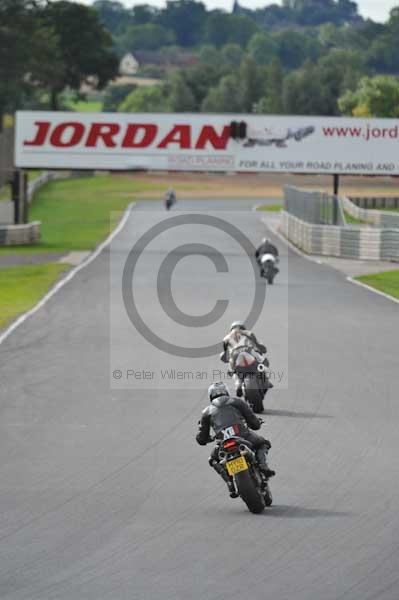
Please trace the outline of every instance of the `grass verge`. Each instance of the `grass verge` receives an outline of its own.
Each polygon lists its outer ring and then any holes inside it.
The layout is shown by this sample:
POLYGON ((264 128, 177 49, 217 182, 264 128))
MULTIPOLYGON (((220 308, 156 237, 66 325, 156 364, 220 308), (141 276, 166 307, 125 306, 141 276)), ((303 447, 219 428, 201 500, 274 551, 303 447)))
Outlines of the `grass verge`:
POLYGON ((395 270, 379 273, 356 277, 355 279, 361 282, 387 294, 399 300, 399 270, 395 270))
POLYGON ((19 315, 31 309, 42 297, 46 293, 62 272, 69 268, 67 264, 43 264, 41 265, 27 265, 0 269, 0 328, 3 328, 19 315))
POLYGON ((29 221, 38 220, 42 222, 42 238, 39 243, 28 246, 16 246, 0 248, 0 255, 23 254, 34 254, 44 252, 69 252, 73 250, 91 250, 109 234, 110 230, 116 226, 121 213, 138 194, 153 193, 159 198, 166 188, 162 183, 158 185, 147 182, 137 181, 133 178, 114 176, 88 177, 62 180, 50 182, 37 192, 30 208, 29 221))
POLYGON ((266 204, 258 207, 257 210, 262 211, 277 212, 283 209, 283 205, 279 203, 280 204, 266 204))
POLYGON ((347 224, 362 225, 370 225, 366 221, 358 219, 349 214, 347 211, 344 211, 344 213, 345 219, 347 224))

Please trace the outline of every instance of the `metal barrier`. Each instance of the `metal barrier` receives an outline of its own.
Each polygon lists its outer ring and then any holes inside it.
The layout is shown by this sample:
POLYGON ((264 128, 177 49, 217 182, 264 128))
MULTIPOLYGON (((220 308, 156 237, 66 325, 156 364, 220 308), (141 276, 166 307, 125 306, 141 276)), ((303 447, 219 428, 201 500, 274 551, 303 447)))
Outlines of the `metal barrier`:
POLYGON ((309 223, 317 224, 340 225, 345 225, 344 215, 337 196, 333 196, 319 191, 309 191, 290 186, 284 186, 284 207, 287 212, 309 223))
POLYGON ((0 225, 3 224, 10 224, 14 223, 14 206, 13 202, 9 201, 0 201, 0 225))
POLYGON ((399 209, 399 197, 397 196, 350 196, 349 200, 355 204, 360 208, 376 209, 381 210, 388 211, 393 208, 399 209))
POLYGON ((348 198, 342 197, 340 201, 343 208, 350 216, 375 226, 385 228, 399 228, 399 213, 368 209, 361 208, 355 204, 348 198))
MULTIPOLYGON (((321 194, 315 201, 315 193, 289 187, 285 189, 285 210, 281 213, 282 217, 281 230, 284 236, 305 253, 354 259, 399 261, 399 228, 382 228, 362 226, 328 225, 320 223, 323 217, 319 212, 322 205, 321 194), (309 207, 305 202, 309 200, 309 207), (315 222, 317 218, 320 222, 315 222)), ((344 214, 341 206, 346 206, 345 199, 338 203, 340 209, 337 213, 344 224, 344 214)), ((362 210, 355 206, 357 210, 362 210)))

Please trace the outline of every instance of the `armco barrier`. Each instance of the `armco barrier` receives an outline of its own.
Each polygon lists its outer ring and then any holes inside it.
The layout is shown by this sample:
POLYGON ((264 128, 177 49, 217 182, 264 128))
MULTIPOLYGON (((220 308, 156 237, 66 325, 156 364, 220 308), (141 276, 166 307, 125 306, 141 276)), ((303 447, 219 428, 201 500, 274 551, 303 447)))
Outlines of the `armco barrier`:
POLYGON ((393 208, 398 209, 399 207, 399 197, 395 196, 381 196, 363 197, 365 196, 358 197, 350 196, 349 199, 360 208, 372 209, 385 210, 389 210, 393 208))
POLYGON ((338 197, 322 192, 306 190, 291 186, 284 186, 284 209, 291 214, 309 223, 317 224, 340 225, 345 225, 344 216, 339 202, 338 197))
POLYGON ((38 190, 49 181, 65 177, 64 173, 60 175, 60 174, 56 172, 43 172, 35 180, 28 184, 28 188, 27 192, 28 198, 28 202, 31 202, 34 194, 38 190))
POLYGON ((303 190, 287 186, 284 189, 284 206, 285 210, 281 212, 282 218, 281 231, 286 238, 305 252, 311 254, 366 260, 384 260, 399 261, 399 215, 388 213, 382 213, 390 217, 398 218, 398 228, 382 226, 381 211, 371 211, 359 208, 346 198, 340 198, 338 204, 337 219, 339 224, 342 218, 344 224, 344 209, 354 217, 362 220, 366 217, 377 220, 380 226, 364 226, 332 225, 320 223, 320 213, 318 207, 322 206, 322 195, 318 196, 303 190))
POLYGON ((343 208, 348 214, 355 218, 378 227, 385 228, 399 228, 399 213, 389 212, 383 212, 379 210, 361 208, 355 204, 348 198, 342 197, 340 201, 343 208))
POLYGON ((365 260, 376 260, 399 261, 399 230, 355 227, 346 227, 322 225, 315 225, 304 221, 283 210, 282 215, 281 231, 286 238, 303 251, 310 254, 365 260))
POLYGON ((31 244, 40 240, 40 226, 41 224, 38 220, 27 224, 17 225, 8 225, 0 226, 0 245, 18 245, 31 244))
MULTIPOLYGON (((12 233, 10 233, 14 222, 14 203, 10 200, 0 202, 0 226, 6 226, 10 237, 12 233)), ((28 184, 28 202, 31 202, 34 194, 49 181, 56 179, 59 177, 58 173, 48 172, 43 172, 33 181, 28 184)), ((24 234, 22 238, 29 241, 11 242, 12 243, 16 243, 27 244, 31 243, 30 237, 24 234)), ((0 235, 0 246, 1 246, 9 242, 4 242, 4 238, 8 237, 4 235, 4 227, 3 228, 3 235, 0 235)), ((16 237, 21 237, 22 233, 17 233, 16 237)))
POLYGON ((0 201, 0 225, 3 224, 12 224, 14 221, 14 206, 13 202, 9 201, 0 201))

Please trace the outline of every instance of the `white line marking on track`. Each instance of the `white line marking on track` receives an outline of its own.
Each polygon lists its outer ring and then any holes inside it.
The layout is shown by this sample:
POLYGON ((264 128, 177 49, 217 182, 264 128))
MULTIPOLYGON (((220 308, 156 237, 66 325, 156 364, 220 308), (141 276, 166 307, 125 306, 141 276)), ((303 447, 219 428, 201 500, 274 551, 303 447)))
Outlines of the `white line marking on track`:
POLYGON ((66 276, 53 286, 49 291, 33 308, 19 316, 0 336, 0 345, 19 327, 28 319, 35 314, 61 289, 70 281, 72 280, 77 273, 92 263, 123 229, 127 222, 133 207, 135 203, 131 203, 126 209, 120 222, 111 234, 102 242, 96 248, 83 262, 68 272, 66 276))

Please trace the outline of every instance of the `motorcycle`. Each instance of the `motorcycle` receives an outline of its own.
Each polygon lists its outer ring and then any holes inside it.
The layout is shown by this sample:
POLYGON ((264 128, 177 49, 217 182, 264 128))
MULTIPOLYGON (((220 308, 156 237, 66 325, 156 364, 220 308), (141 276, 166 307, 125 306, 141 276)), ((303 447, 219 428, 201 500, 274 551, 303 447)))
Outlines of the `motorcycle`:
POLYGON ((263 474, 259 469, 255 452, 251 443, 235 434, 234 427, 230 427, 223 430, 224 439, 218 442, 217 446, 218 450, 217 454, 219 463, 233 479, 235 486, 237 492, 247 506, 250 512, 257 514, 263 512, 266 506, 270 507, 273 501, 272 494, 267 480, 263 474))
POLYGON ((270 253, 266 253, 259 257, 259 262, 261 277, 264 277, 271 286, 274 282, 274 278, 279 271, 277 267, 278 259, 275 255, 270 253))
POLYGON ((252 408, 255 413, 262 413, 264 409, 263 401, 269 387, 271 387, 267 374, 266 369, 269 365, 269 361, 265 357, 262 362, 254 353, 252 348, 242 347, 234 351, 230 359, 230 371, 237 376, 240 380, 244 399, 252 408))
POLYGON ((166 210, 170 210, 170 209, 176 202, 176 196, 174 192, 167 192, 165 195, 164 199, 164 203, 166 210))

